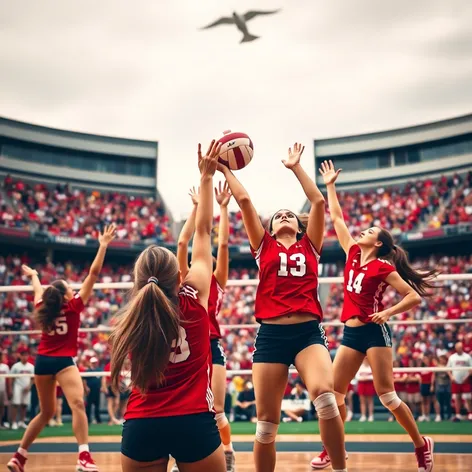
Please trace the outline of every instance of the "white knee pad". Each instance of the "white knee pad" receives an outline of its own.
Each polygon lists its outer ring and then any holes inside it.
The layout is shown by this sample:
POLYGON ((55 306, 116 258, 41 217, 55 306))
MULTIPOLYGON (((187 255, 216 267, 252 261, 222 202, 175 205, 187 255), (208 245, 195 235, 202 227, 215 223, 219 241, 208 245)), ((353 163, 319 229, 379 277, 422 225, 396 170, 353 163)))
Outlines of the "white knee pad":
POLYGON ((217 426, 219 430, 223 428, 228 424, 228 420, 224 412, 223 413, 219 413, 215 415, 215 419, 217 423, 217 426))
POLYGON ((336 403, 338 407, 345 404, 345 399, 346 395, 335 391, 334 393, 336 401, 336 403))
POLYGON ((264 421, 257 421, 256 434, 256 440, 263 444, 269 444, 275 442, 278 429, 278 424, 276 424, 264 421))
POLYGON ((396 392, 392 391, 393 392, 386 393, 380 396, 379 399, 384 406, 391 411, 395 410, 401 405, 402 401, 398 396, 396 392))
POLYGON ((332 419, 340 415, 339 410, 336 402, 336 398, 334 393, 328 392, 320 395, 313 401, 319 419, 332 419))

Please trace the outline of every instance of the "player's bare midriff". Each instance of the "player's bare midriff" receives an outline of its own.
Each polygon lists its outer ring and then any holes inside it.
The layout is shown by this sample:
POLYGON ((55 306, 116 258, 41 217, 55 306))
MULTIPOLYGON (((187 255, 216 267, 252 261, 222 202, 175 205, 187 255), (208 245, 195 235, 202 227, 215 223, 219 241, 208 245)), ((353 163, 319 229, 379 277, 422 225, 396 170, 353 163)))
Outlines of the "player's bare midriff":
POLYGON ((295 313, 289 314, 273 318, 263 320, 263 324, 278 324, 282 325, 297 324, 306 322, 311 321, 320 321, 320 319, 317 315, 306 313, 295 313))
POLYGON ((367 324, 363 322, 357 317, 352 317, 354 318, 351 318, 345 322, 345 325, 349 327, 357 327, 364 326, 367 324))

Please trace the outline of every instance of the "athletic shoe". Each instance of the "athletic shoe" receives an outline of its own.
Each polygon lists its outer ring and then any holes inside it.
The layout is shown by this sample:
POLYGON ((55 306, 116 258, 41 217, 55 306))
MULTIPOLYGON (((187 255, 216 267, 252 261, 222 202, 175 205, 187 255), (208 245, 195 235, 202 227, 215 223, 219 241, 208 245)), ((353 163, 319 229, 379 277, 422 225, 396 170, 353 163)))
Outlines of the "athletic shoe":
POLYGON ((26 423, 22 421, 23 422, 19 422, 18 426, 21 428, 25 429, 27 428, 27 424, 26 423))
POLYGON ((99 470, 92 458, 90 452, 86 451, 79 453, 79 458, 77 462, 76 468, 76 472, 98 472, 99 470))
POLYGON ((472 413, 469 413, 468 416, 468 420, 472 421, 472 413))
POLYGON ((431 420, 430 416, 428 414, 425 418, 426 423, 427 422, 430 422, 431 420))
POLYGON ((178 463, 174 463, 174 465, 172 469, 171 468, 171 472, 179 472, 179 470, 177 464, 178 463))
POLYGON ((359 422, 365 422, 367 419, 365 415, 363 415, 359 418, 359 422))
POLYGON ((285 417, 282 419, 283 423, 287 423, 292 422, 292 418, 288 417, 285 417))
POLYGON ((418 472, 432 472, 434 465, 433 454, 434 446, 434 442, 432 438, 428 437, 423 437, 425 444, 423 447, 417 448, 415 450, 415 454, 417 459, 418 467, 418 472))
POLYGON ((13 421, 11 429, 14 430, 18 430, 18 423, 14 422, 13 421))
POLYGON ((7 468, 8 468, 10 472, 24 472, 25 470, 25 464, 27 459, 18 452, 16 452, 9 462, 7 464, 7 468))
POLYGON ((347 413, 346 418, 346 422, 350 422, 352 419, 353 418, 353 414, 352 410, 348 410, 347 413))
POLYGON ((442 421, 441 416, 439 415, 437 415, 435 419, 435 423, 436 421, 437 423, 442 421))
POLYGON ((422 415, 418 418, 418 422, 421 422, 425 421, 425 417, 422 415))
POLYGON ((368 418, 368 422, 374 422, 374 417, 373 416, 369 416, 368 418))
MULTIPOLYGON (((314 469, 319 470, 327 468, 331 464, 331 460, 324 446, 320 454, 316 457, 312 459, 311 463, 311 467, 314 469)), ((347 461, 348 459, 348 455, 346 451, 346 455, 345 457, 347 461)))
MULTIPOLYGON (((460 422, 462 418, 461 417, 460 415, 456 415, 452 418, 452 422, 460 422)), ((12 428, 13 430, 13 427, 12 428)))
POLYGON ((227 472, 235 472, 235 456, 234 451, 225 451, 226 469, 227 472))

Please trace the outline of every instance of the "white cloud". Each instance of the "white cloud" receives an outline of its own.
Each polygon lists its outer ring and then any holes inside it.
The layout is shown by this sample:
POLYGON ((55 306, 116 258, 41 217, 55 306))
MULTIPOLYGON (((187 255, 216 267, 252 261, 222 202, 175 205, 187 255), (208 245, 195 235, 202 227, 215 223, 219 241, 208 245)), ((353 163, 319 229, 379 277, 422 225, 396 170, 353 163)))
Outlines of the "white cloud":
POLYGON ((4 116, 51 126, 87 132, 159 140, 159 188, 177 220, 189 210, 187 188, 196 182, 195 151, 198 139, 205 143, 227 128, 249 132, 255 144, 255 159, 240 175, 260 212, 267 213, 284 206, 299 210, 305 199, 293 176, 280 164, 288 146, 298 139, 306 145, 304 164, 313 173, 312 139, 411 125, 470 112, 472 103, 472 68, 470 58, 472 39, 472 2, 431 0, 384 2, 373 0, 342 2, 302 0, 208 0, 202 3, 189 0, 93 1, 53 0, 33 1, 0 0, 0 113, 4 116), (250 32, 262 37, 256 42, 239 45, 241 33, 230 25, 199 32, 199 28, 222 16, 253 9, 271 9, 283 7, 277 15, 256 18, 249 23, 250 32))

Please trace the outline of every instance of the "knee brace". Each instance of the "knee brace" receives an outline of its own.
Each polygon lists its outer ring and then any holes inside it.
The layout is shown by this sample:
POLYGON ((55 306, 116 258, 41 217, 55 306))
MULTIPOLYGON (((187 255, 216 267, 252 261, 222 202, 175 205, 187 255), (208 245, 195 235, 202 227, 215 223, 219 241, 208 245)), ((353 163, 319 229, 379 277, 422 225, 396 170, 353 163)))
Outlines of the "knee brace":
POLYGON ((336 403, 338 407, 345 404, 345 399, 346 395, 335 391, 334 393, 336 401, 336 403))
POLYGON ((320 395, 313 401, 319 419, 332 419, 340 415, 339 411, 334 393, 328 392, 320 395))
POLYGON ((223 413, 219 413, 215 415, 215 419, 219 430, 223 428, 228 424, 228 420, 224 412, 223 413))
POLYGON ((264 421, 257 421, 256 434, 256 440, 263 444, 269 444, 275 442, 276 437, 278 429, 278 424, 276 424, 264 421))
POLYGON ((402 401, 398 396, 396 392, 392 391, 393 392, 386 393, 380 396, 379 395, 379 399, 384 406, 391 411, 395 410, 401 405, 402 401))

